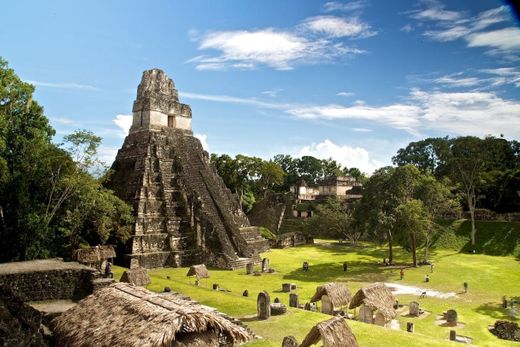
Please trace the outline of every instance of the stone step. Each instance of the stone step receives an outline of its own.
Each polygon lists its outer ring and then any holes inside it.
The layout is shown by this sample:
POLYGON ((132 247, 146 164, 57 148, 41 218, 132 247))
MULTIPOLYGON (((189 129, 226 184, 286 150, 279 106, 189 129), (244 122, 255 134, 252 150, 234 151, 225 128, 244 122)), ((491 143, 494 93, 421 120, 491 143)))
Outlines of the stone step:
POLYGON ((258 263, 260 261, 256 261, 252 258, 239 258, 235 260, 231 260, 229 263, 229 267, 231 270, 235 270, 245 268, 247 265, 248 264, 252 262, 254 263, 258 263))
POLYGON ((92 286, 93 292, 106 287, 114 283, 115 283, 115 279, 111 278, 98 278, 92 281, 92 286))

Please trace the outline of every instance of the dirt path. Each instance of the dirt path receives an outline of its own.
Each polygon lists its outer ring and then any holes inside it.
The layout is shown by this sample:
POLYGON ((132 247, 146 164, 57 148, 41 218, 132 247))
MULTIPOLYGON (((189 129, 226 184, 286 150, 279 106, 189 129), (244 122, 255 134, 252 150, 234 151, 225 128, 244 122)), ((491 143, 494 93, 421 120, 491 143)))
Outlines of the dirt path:
POLYGON ((385 283, 385 285, 389 287, 395 295, 404 295, 408 294, 420 296, 425 292, 425 296, 445 299, 457 296, 455 292, 442 292, 429 289, 411 286, 404 285, 395 283, 385 283))

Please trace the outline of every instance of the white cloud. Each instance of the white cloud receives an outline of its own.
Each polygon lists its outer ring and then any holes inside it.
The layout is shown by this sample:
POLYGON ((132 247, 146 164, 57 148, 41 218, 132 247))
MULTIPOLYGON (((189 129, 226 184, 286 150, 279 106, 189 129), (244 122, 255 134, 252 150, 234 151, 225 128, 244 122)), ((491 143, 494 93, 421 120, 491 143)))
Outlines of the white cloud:
POLYGON ((26 80, 24 81, 38 87, 49 88, 61 89, 70 90, 78 90, 91 91, 95 91, 100 90, 94 86, 81 84, 64 82, 59 82, 55 83, 39 81, 26 80))
POLYGON ((520 50, 520 29, 513 27, 487 32, 476 33, 471 35, 467 38, 469 47, 490 47, 495 48, 502 51, 520 50))
POLYGON ((504 134, 508 137, 517 138, 520 134, 520 102, 513 100, 504 99, 491 92, 468 92, 450 93, 437 91, 427 92, 415 89, 411 91, 410 97, 421 109, 420 123, 423 128, 435 129, 457 135, 475 135, 479 136, 504 134))
POLYGON ((434 79, 433 82, 439 84, 450 87, 469 87, 479 85, 484 81, 476 77, 458 77, 462 74, 459 73, 447 75, 434 79))
POLYGON ((512 67, 503 67, 505 68, 488 69, 484 69, 480 70, 480 72, 497 76, 499 77, 491 78, 493 85, 514 84, 516 88, 520 88, 520 70, 512 67))
POLYGON ((365 38, 376 35, 376 32, 372 31, 369 25, 355 17, 351 18, 346 18, 331 16, 320 16, 309 18, 305 20, 303 26, 308 30, 315 33, 323 34, 329 37, 333 37, 337 38, 342 37, 354 37, 365 38))
POLYGON ((276 98, 281 91, 283 91, 283 89, 277 88, 260 92, 264 95, 266 95, 273 98, 276 98))
POLYGON ((216 102, 236 104, 249 105, 261 108, 274 109, 285 109, 292 106, 288 104, 270 102, 266 102, 262 101, 252 98, 245 98, 222 95, 203 94, 186 92, 179 92, 180 96, 184 98, 190 99, 210 101, 216 102))
POLYGON ((370 132, 374 131, 372 129, 364 128, 351 128, 352 131, 359 132, 370 132))
POLYGON ((475 16, 469 16, 466 12, 447 11, 438 1, 432 1, 430 7, 425 9, 416 11, 412 11, 411 17, 421 22, 420 24, 427 28, 422 34, 434 40, 444 42, 462 39, 467 42, 467 47, 485 47, 491 49, 486 53, 496 55, 501 55, 502 58, 512 60, 518 60, 517 54, 520 49, 520 30, 515 27, 511 27, 488 31, 483 30, 495 24, 510 21, 509 11, 507 6, 502 6, 481 12, 475 16))
POLYGON ((100 146, 98 149, 97 155, 98 159, 107 164, 107 165, 111 165, 114 161, 118 151, 118 149, 116 148, 104 146, 100 146))
POLYGON ((313 64, 333 62, 338 59, 365 53, 365 50, 347 45, 340 40, 344 38, 366 38, 377 34, 367 23, 363 22, 359 17, 318 16, 307 18, 291 29, 263 28, 247 30, 217 31, 208 33, 196 38, 199 43, 198 50, 213 51, 213 54, 198 55, 185 62, 195 64, 196 70, 219 70, 238 69, 247 70, 254 69, 260 66, 267 66, 279 70, 290 70, 299 64, 313 64))
POLYGON ((424 35, 438 41, 444 42, 449 41, 453 41, 462 38, 471 33, 471 29, 464 26, 455 26, 449 29, 439 30, 431 30, 424 32, 424 35))
POLYGON ((341 91, 343 92, 339 92, 335 95, 338 96, 348 97, 353 96, 356 94, 352 92, 341 91))
POLYGON ((413 134, 417 134, 417 130, 419 123, 420 108, 415 105, 399 104, 384 106, 369 106, 363 105, 345 106, 330 104, 332 105, 303 107, 293 108, 286 111, 297 118, 306 119, 314 119, 337 120, 356 119, 376 122, 381 123, 394 128, 404 130, 413 134))
POLYGON ((327 159, 331 158, 335 160, 339 163, 348 168, 358 167, 362 172, 371 173, 376 169, 382 166, 382 163, 371 158, 369 153, 366 149, 359 147, 355 147, 355 148, 344 145, 345 146, 338 145, 326 138, 323 142, 317 143, 313 143, 300 149, 296 155, 297 157, 306 156, 313 156, 320 159, 327 159))
POLYGON ((216 58, 221 62, 216 62, 201 58, 200 62, 204 64, 219 64, 219 66, 228 61, 237 62, 249 62, 255 65, 259 63, 267 65, 282 70, 291 68, 290 62, 305 56, 309 47, 309 43, 304 39, 288 32, 275 31, 272 29, 254 31, 238 31, 216 32, 205 36, 199 45, 199 49, 213 49, 221 51, 221 56, 216 58))
POLYGON ((367 2, 363 0, 353 0, 345 3, 339 2, 329 2, 325 3, 323 7, 325 12, 342 11, 345 12, 358 10, 366 6, 367 6, 367 2))
MULTIPOLYGON (((426 130, 436 130, 452 135, 471 135, 484 136, 489 134, 496 135, 503 134, 509 137, 516 138, 520 136, 520 102, 502 98, 493 92, 476 91, 460 92, 425 91, 418 89, 412 89, 407 98, 407 102, 384 105, 371 105, 359 100, 350 106, 333 104, 323 105, 311 105, 307 104, 266 102, 250 98, 241 98, 229 96, 209 95, 189 93, 180 94, 184 97, 219 102, 248 105, 255 107, 279 110, 297 119, 308 120, 319 120, 336 121, 355 120, 378 124, 391 128, 405 131, 415 136, 419 136, 426 130)), ((489 74, 504 75, 498 78, 513 80, 511 76, 516 76, 516 83, 520 83, 520 72, 512 68, 482 70, 489 74)), ((471 84, 472 80, 467 81, 463 78, 456 79, 452 77, 455 83, 460 85, 471 84)), ((362 132, 370 131, 369 127, 357 127, 350 130, 362 132)), ((439 81, 450 81, 449 78, 440 78, 439 81)))
POLYGON ((194 134, 193 136, 200 140, 201 144, 204 149, 205 150, 209 152, 209 146, 207 142, 207 135, 205 134, 194 134))
POLYGON ((118 136, 123 138, 127 136, 130 128, 132 124, 132 115, 117 115, 115 119, 112 120, 120 129, 118 136))
POLYGON ((51 117, 50 119, 53 123, 57 123, 65 125, 74 125, 78 123, 76 120, 71 119, 63 117, 51 117))
POLYGON ((411 23, 407 23, 406 25, 400 28, 400 32, 401 31, 408 33, 414 30, 414 28, 411 23))
POLYGON ((518 88, 520 87, 520 69, 513 67, 504 67, 500 68, 492 68, 475 70, 471 70, 463 72, 458 72, 433 78, 431 73, 425 77, 417 76, 409 76, 411 81, 415 83, 434 83, 449 88, 456 88, 473 87, 473 90, 490 90, 503 85, 512 85, 518 88))
POLYGON ((438 3, 434 3, 432 7, 421 10, 413 14, 414 18, 422 20, 428 20, 449 21, 459 20, 463 16, 460 12, 444 10, 444 6, 438 3))

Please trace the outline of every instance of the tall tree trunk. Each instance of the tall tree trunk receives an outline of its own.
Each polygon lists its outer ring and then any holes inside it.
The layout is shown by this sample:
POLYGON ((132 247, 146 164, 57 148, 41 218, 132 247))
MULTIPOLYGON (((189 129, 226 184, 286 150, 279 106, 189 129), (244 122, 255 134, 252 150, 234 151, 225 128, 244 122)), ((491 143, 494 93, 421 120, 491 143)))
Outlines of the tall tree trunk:
POLYGON ((475 217, 475 213, 474 208, 470 208, 471 224, 471 243, 473 247, 475 246, 476 242, 476 232, 475 217))
POLYGON ((389 260, 388 260, 390 265, 394 264, 393 263, 393 250, 392 239, 392 235, 390 231, 387 231, 388 243, 388 256, 389 260))
POLYGON ((475 214, 476 202, 476 198, 474 193, 469 192, 467 196, 467 201, 470 214, 471 222, 471 243, 473 247, 475 246, 476 242, 476 233, 475 214))
POLYGON ((430 241, 429 236, 426 236, 426 240, 424 254, 424 261, 427 261, 429 256, 429 247, 430 241))
POLYGON ((411 238, 412 253, 413 261, 413 266, 416 267, 417 267, 417 263, 416 246, 416 236, 415 232, 413 232, 410 234, 411 238))

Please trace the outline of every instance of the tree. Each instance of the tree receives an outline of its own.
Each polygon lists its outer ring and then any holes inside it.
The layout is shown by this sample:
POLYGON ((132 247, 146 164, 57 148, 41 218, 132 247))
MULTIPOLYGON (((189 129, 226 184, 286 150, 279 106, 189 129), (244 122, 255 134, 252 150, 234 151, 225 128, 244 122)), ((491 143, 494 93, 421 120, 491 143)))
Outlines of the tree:
POLYGON ((23 260, 56 256, 69 257, 73 248, 84 242, 95 239, 97 243, 106 241, 110 236, 120 240, 128 236, 131 219, 131 208, 101 186, 101 181, 92 177, 90 171, 93 167, 96 152, 100 139, 90 132, 80 131, 70 135, 65 138, 69 146, 66 150, 50 142, 54 133, 43 113, 43 108, 31 98, 35 88, 29 84, 22 82, 6 62, 0 59, 0 261, 23 260))
POLYGON ((443 138, 427 138, 427 139, 415 142, 411 142, 406 148, 399 149, 397 154, 391 159, 395 165, 402 166, 410 164, 418 168, 421 172, 433 174, 437 177, 440 177, 445 174, 446 161, 449 156, 449 150, 450 140, 447 136, 443 138))
POLYGON ((488 136, 483 139, 470 136, 453 138, 430 138, 416 142, 411 142, 405 149, 400 149, 393 159, 394 163, 401 166, 411 164, 417 167, 421 172, 432 173, 439 181, 448 178, 456 185, 457 190, 461 195, 470 215, 471 223, 471 240, 474 247, 476 240, 475 208, 484 207, 499 212, 510 212, 517 211, 520 207, 520 197, 517 193, 520 183, 517 179, 517 173, 520 168, 520 144, 516 141, 508 141, 501 137, 488 136))
POLYGON ((450 157, 448 162, 450 169, 450 175, 453 181, 459 184, 466 203, 470 213, 471 223, 471 244, 475 247, 476 239, 475 210, 477 203, 477 192, 487 160, 486 155, 486 149, 480 139, 476 137, 469 137, 460 137, 453 140, 450 149, 450 157))
POLYGON ((295 184, 300 179, 298 171, 298 160, 293 158, 289 155, 278 154, 273 157, 273 161, 279 165, 284 172, 284 182, 280 189, 282 191, 289 191, 290 187, 295 184))
POLYGON ((354 221, 357 226, 365 230, 365 232, 375 238, 388 243, 388 258, 391 265, 393 262, 393 247, 395 216, 394 210, 398 205, 394 197, 391 192, 392 186, 392 175, 396 168, 388 167, 377 169, 366 183, 363 190, 363 196, 359 204, 354 211, 354 221))
POLYGON ((271 161, 263 161, 259 166, 259 172, 260 177, 258 181, 262 191, 264 192, 268 190, 273 190, 274 186, 278 186, 283 184, 284 177, 284 173, 282 168, 274 161, 270 160, 271 161))
POLYGON ((319 181, 325 178, 324 176, 323 163, 322 161, 312 156, 302 156, 302 159, 297 159, 298 175, 299 177, 305 180, 308 184, 312 185, 316 185, 319 181))
POLYGON ((420 200, 415 199, 411 199, 398 206, 396 210, 396 226, 400 231, 400 236, 399 240, 402 245, 411 250, 413 262, 413 266, 417 268, 417 254, 418 236, 428 234, 428 231, 431 227, 431 216, 420 200))
POLYGON ((45 192, 41 184, 47 177, 48 166, 41 165, 41 160, 49 154, 57 152, 50 143, 54 130, 49 126, 47 118, 43 114, 43 108, 31 98, 35 88, 27 83, 22 82, 13 70, 9 68, 7 62, 0 58, 0 126, 0 170, 1 174, 0 199, 0 260, 8 260, 23 259, 40 255, 45 256, 47 247, 40 247, 45 243, 48 230, 40 227, 44 222, 41 216, 35 212, 34 206, 43 204, 42 198, 45 192))
POLYGON ((307 229, 312 233, 319 236, 323 236, 335 238, 343 238, 348 239, 354 247, 362 234, 361 230, 354 227, 352 216, 350 211, 346 211, 340 202, 332 198, 328 198, 325 204, 319 205, 315 213, 307 222, 307 229))
POLYGON ((364 187, 363 196, 354 213, 355 222, 376 238, 388 242, 388 257, 391 264, 393 260, 393 242, 395 241, 412 251, 414 267, 417 263, 416 254, 417 246, 424 240, 426 244, 425 258, 426 258, 433 234, 433 218, 452 208, 454 203, 450 189, 442 182, 437 181, 432 175, 422 173, 415 167, 411 165, 405 165, 396 168, 388 167, 377 170, 368 180, 364 187))
POLYGON ((452 192, 453 188, 450 181, 447 178, 441 181, 436 179, 431 175, 426 174, 421 176, 415 194, 416 198, 420 200, 424 207, 431 217, 431 227, 422 229, 419 230, 424 241, 424 255, 423 260, 427 262, 429 255, 429 249, 435 235, 443 229, 440 225, 436 224, 434 220, 441 219, 446 215, 460 214, 461 210, 460 202, 455 198, 452 192))

